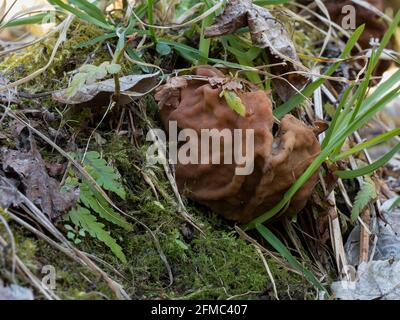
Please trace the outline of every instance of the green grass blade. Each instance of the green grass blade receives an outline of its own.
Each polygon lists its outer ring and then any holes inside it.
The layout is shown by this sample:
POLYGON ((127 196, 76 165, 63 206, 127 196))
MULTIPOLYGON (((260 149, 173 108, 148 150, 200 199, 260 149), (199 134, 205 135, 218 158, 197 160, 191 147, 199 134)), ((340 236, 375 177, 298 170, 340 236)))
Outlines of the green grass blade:
MULTIPOLYGON (((154 18, 153 14, 154 10, 154 0, 147 0, 147 16, 148 24, 153 25, 154 23, 154 18)), ((150 33, 153 40, 154 41, 156 41, 156 36, 155 31, 153 27, 149 27, 150 33)))
POLYGON ((339 177, 343 179, 352 179, 370 174, 371 173, 383 166, 390 161, 390 160, 396 153, 400 152, 400 143, 398 143, 392 150, 379 159, 373 163, 369 165, 359 169, 355 170, 335 171, 334 174, 339 177))
MULTIPOLYGON (((199 57, 199 51, 196 49, 181 43, 176 42, 165 39, 159 39, 157 43, 164 43, 169 45, 187 60, 195 64, 199 57)), ((257 71, 257 69, 247 66, 235 63, 228 62, 220 59, 208 58, 208 61, 212 62, 216 64, 221 64, 225 66, 230 68, 243 70, 248 71, 257 71)))
POLYGON ((73 4, 77 7, 83 11, 88 15, 106 24, 108 24, 108 23, 104 14, 98 7, 91 3, 85 0, 69 0, 69 2, 73 4))
POLYGON ((43 20, 49 13, 48 12, 44 12, 42 13, 20 18, 10 21, 9 21, 2 26, 2 28, 13 27, 24 25, 37 24, 41 24, 43 20))
MULTIPOLYGON (((377 101, 368 111, 358 117, 351 125, 344 128, 332 138, 332 141, 322 150, 320 154, 306 170, 303 174, 284 195, 280 202, 273 208, 244 226, 245 230, 253 229, 256 224, 261 224, 270 219, 282 210, 294 195, 315 172, 330 155, 333 150, 338 148, 348 136, 361 127, 389 102, 391 101, 400 94, 399 88, 396 88, 388 93, 382 99, 377 101)), ((388 85, 396 78, 394 75, 382 85, 388 85)))
MULTIPOLYGON (((202 21, 200 38, 199 45, 199 57, 200 55, 198 62, 199 65, 204 64, 206 64, 209 56, 209 52, 211 41, 211 39, 206 39, 204 35, 204 29, 211 25, 214 17, 214 14, 210 14, 202 21)), ((204 12, 208 10, 208 9, 212 7, 212 3, 208 0, 202 0, 205 4, 204 8, 204 12)))
POLYGON ((316 287, 320 290, 325 291, 326 290, 313 274, 307 269, 301 265, 285 246, 268 228, 261 224, 257 224, 256 227, 257 230, 269 244, 275 248, 281 255, 281 256, 285 258, 293 268, 302 273, 307 280, 316 287))
MULTIPOLYGON (((301 104, 306 98, 311 96, 315 90, 321 86, 326 80, 325 78, 321 78, 316 80, 305 87, 302 92, 295 95, 288 101, 280 106, 274 110, 274 114, 279 120, 286 114, 290 112, 295 108, 301 104)), ((354 31, 354 32, 347 43, 339 59, 347 59, 352 50, 363 32, 365 28, 365 25, 362 25, 354 31)), ((330 68, 325 72, 324 76, 331 76, 337 69, 341 65, 342 61, 339 61, 333 64, 332 64, 330 68)))
POLYGON ((63 9, 73 14, 79 18, 83 20, 98 26, 104 29, 109 30, 114 30, 114 26, 110 24, 100 21, 93 17, 92 17, 78 9, 65 3, 61 0, 48 0, 50 4, 55 5, 57 5, 63 9))
POLYGON ((104 34, 100 36, 94 38, 87 41, 82 42, 77 44, 72 47, 75 49, 77 49, 84 48, 92 46, 96 44, 112 38, 116 37, 118 36, 114 33, 107 33, 109 34, 104 34))
POLYGON ((396 128, 396 129, 384 133, 367 141, 356 146, 336 156, 331 159, 333 161, 337 161, 348 157, 363 150, 384 142, 396 136, 400 135, 400 128, 396 128))
MULTIPOLYGON (((250 67, 254 67, 254 65, 248 54, 248 52, 243 51, 237 47, 236 48, 225 44, 225 48, 235 56, 240 65, 244 65, 250 67)), ((246 72, 246 76, 248 80, 255 84, 261 84, 262 82, 261 78, 257 72, 246 72)), ((250 52, 254 55, 254 51, 250 52)))
POLYGON ((331 137, 335 130, 342 111, 346 103, 348 98, 352 91, 354 87, 353 85, 349 87, 348 87, 344 93, 339 105, 336 110, 331 122, 328 130, 327 131, 324 139, 321 146, 323 148, 328 144, 331 138, 331 137))

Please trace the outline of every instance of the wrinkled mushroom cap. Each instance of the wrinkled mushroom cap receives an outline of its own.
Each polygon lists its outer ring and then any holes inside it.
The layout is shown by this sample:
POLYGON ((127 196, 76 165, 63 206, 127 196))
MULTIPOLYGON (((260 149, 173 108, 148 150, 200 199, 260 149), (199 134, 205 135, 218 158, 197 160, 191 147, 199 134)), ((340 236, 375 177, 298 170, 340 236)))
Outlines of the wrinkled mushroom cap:
MULTIPOLYGON (((201 129, 228 129, 233 134, 234 129, 242 129, 242 141, 244 146, 247 135, 245 129, 254 129, 254 169, 250 175, 237 175, 235 169, 240 166, 234 162, 226 165, 222 159, 221 164, 183 164, 178 162, 175 169, 177 185, 183 195, 210 208, 227 219, 245 223, 270 209, 280 201, 287 190, 306 169, 320 152, 320 146, 312 129, 291 115, 285 116, 281 121, 279 130, 276 136, 272 135, 273 119, 271 102, 266 93, 258 89, 248 92, 236 91, 246 109, 246 116, 241 116, 231 109, 224 98, 220 96, 221 86, 211 85, 212 81, 194 80, 177 77, 169 80, 167 84, 160 88, 156 94, 156 99, 159 103, 162 122, 167 130, 170 121, 176 121, 179 129, 191 128, 195 130, 200 138, 201 129)), ((317 173, 296 193, 285 212, 292 215, 298 213, 305 205, 317 181, 317 173)), ((195 75, 214 79, 227 77, 218 70, 209 66, 197 67, 195 75)), ((223 160, 224 148, 223 142, 219 151, 223 160)), ((206 151, 211 158, 211 139, 210 149, 206 151)))

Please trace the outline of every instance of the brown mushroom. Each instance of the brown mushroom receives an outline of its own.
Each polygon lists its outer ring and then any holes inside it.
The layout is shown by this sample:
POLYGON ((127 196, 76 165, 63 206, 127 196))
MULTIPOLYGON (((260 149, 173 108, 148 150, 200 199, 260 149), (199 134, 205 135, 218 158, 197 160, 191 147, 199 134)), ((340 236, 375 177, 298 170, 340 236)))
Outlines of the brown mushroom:
MULTIPOLYGON (((274 138, 272 131, 273 119, 271 102, 266 93, 251 86, 247 92, 240 90, 236 91, 246 109, 246 116, 241 116, 231 108, 220 94, 223 89, 220 84, 229 79, 217 69, 209 66, 200 66, 195 71, 195 76, 186 78, 176 77, 169 80, 167 84, 161 87, 155 95, 159 103, 161 119, 167 131, 170 121, 176 121, 179 129, 191 128, 200 137, 202 129, 228 129, 230 133, 237 129, 243 129, 242 142, 247 138, 246 129, 254 129, 254 169, 249 175, 236 175, 238 164, 234 160, 232 164, 224 164, 224 143, 218 150, 222 159, 221 164, 183 164, 178 161, 176 165, 176 181, 181 193, 189 198, 210 208, 227 219, 246 223, 274 206, 295 181, 307 168, 320 152, 320 146, 312 128, 289 114, 281 120, 279 131, 274 138), (198 79, 200 75, 205 79, 198 79)), ((318 179, 317 172, 296 194, 284 214, 297 214, 305 205, 318 179)), ((211 157, 211 141, 210 148, 205 152, 211 157)))

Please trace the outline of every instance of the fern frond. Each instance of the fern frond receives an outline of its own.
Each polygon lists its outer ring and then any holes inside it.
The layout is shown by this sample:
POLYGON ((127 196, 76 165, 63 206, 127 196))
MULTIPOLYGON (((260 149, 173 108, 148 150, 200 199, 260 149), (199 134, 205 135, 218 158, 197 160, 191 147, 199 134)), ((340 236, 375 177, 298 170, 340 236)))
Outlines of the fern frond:
POLYGON ((109 204, 99 192, 90 186, 87 182, 83 182, 80 186, 80 196, 79 201, 85 205, 86 207, 91 209, 95 212, 101 217, 110 222, 123 228, 128 231, 132 231, 133 228, 131 224, 128 223, 124 217, 111 208, 109 204))
POLYGON ((375 185, 371 178, 367 177, 365 177, 365 181, 361 187, 360 190, 357 195, 356 195, 351 214, 351 219, 354 223, 357 220, 361 212, 370 202, 371 201, 377 197, 377 194, 375 185))
POLYGON ((84 164, 85 168, 90 175, 96 180, 96 182, 106 190, 113 192, 119 196, 123 199, 127 198, 126 197, 126 193, 120 181, 121 178, 118 172, 115 168, 108 166, 105 160, 101 158, 99 153, 95 151, 90 151, 89 153, 88 151, 84 160, 84 164))
POLYGON ((68 215, 68 217, 72 223, 86 231, 91 236, 101 241, 108 246, 111 250, 123 263, 127 262, 126 258, 121 248, 116 241, 110 234, 111 233, 104 229, 105 225, 97 221, 96 217, 90 213, 91 212, 87 209, 78 205, 76 209, 71 210, 68 215))

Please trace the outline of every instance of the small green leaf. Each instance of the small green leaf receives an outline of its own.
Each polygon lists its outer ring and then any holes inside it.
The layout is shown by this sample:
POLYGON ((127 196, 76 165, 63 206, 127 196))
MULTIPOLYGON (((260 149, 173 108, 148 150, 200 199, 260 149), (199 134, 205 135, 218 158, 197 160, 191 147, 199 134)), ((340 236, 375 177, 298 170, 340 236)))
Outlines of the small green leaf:
POLYGON ((118 64, 113 63, 107 66, 106 67, 107 70, 109 74, 116 74, 120 72, 121 70, 121 66, 118 64))
POLYGON ((68 97, 71 97, 75 95, 81 87, 85 85, 87 78, 87 74, 85 73, 77 73, 73 78, 70 85, 67 90, 67 93, 68 97))
POLYGON ((156 46, 156 51, 162 56, 163 56, 167 55, 171 53, 171 48, 168 44, 160 42, 158 42, 156 46))
POLYGON ((179 239, 175 239, 176 244, 182 249, 184 250, 188 250, 189 248, 184 242, 179 239))
POLYGON ((67 233, 67 238, 71 240, 74 240, 75 236, 75 234, 73 232, 69 231, 67 233))
POLYGON ((65 224, 64 226, 66 230, 73 231, 74 231, 74 228, 68 224, 65 224))
POLYGON ((246 113, 246 109, 241 99, 234 91, 224 90, 222 92, 225 99, 230 108, 243 117, 245 117, 246 113))

